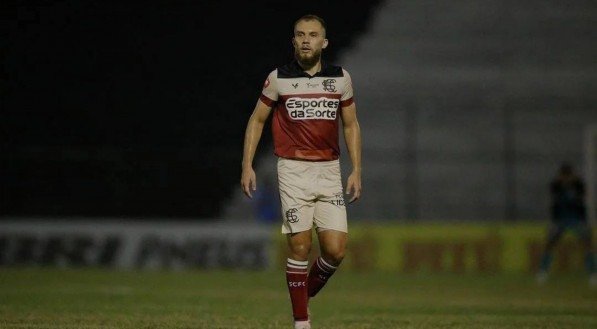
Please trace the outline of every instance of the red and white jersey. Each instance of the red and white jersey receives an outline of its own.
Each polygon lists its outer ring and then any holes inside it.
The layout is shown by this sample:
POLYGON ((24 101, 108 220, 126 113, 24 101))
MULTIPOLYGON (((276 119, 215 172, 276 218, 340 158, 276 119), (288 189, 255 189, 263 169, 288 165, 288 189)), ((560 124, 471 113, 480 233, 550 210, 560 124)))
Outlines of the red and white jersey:
POLYGON ((283 158, 316 161, 325 161, 338 159, 340 154, 339 139, 339 124, 341 109, 353 104, 353 91, 351 79, 349 73, 341 67, 322 63, 322 70, 312 77, 304 72, 298 63, 296 61, 273 70, 268 76, 263 88, 260 100, 269 106, 274 107, 272 122, 272 129, 275 155, 283 158))

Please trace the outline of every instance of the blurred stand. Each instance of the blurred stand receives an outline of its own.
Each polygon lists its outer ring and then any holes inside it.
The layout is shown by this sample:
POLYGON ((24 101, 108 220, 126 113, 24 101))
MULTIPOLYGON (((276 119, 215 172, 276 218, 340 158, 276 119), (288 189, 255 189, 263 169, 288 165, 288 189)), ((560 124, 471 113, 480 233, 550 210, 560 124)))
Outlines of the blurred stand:
MULTIPOLYGON (((592 37, 597 31, 593 19, 597 14, 597 7, 586 2, 563 3, 556 1, 498 2, 485 0, 457 2, 417 2, 385 1, 377 11, 368 30, 354 40, 353 47, 341 53, 337 61, 352 72, 363 139, 363 197, 350 211, 352 220, 395 221, 513 221, 542 220, 549 217, 549 197, 544 190, 544 181, 563 158, 581 164, 584 156, 583 135, 586 126, 597 122, 597 96, 590 87, 597 84, 595 55, 597 47, 592 37)), ((347 177, 350 160, 342 141, 343 175, 347 177)), ((271 153, 257 151, 269 158, 271 153)), ((330 35, 332 49, 335 34, 330 35)))
MULTIPOLYGON (((348 68, 353 76, 363 139, 363 198, 349 210, 351 220, 406 221, 443 220, 453 221, 540 220, 548 217, 549 198, 544 193, 544 179, 562 158, 581 164, 583 155, 583 129, 597 122, 595 42, 597 9, 593 2, 529 1, 387 1, 318 2, 312 8, 300 2, 277 6, 245 3, 232 12, 224 5, 186 1, 154 6, 80 2, 19 7, 16 23, 8 25, 11 31, 6 54, 7 97, 2 98, 3 149, 0 210, 6 215, 75 216, 79 215, 207 218, 222 217, 247 218, 254 210, 229 212, 229 207, 252 208, 237 197, 244 128, 268 71, 291 58, 290 30, 272 29, 270 17, 291 23, 298 12, 317 7, 330 21, 330 45, 323 57, 348 68), (222 13, 229 21, 268 31, 261 41, 268 47, 257 47, 249 37, 232 42, 236 29, 201 30, 221 23, 222 13), (218 51, 216 57, 194 41, 198 34, 218 51), (198 12, 204 21, 197 25, 198 12), (239 52, 238 47, 256 51, 239 52)), ((343 173, 345 177, 349 158, 343 147, 343 173)), ((271 157, 271 153, 258 151, 260 157, 271 157)))

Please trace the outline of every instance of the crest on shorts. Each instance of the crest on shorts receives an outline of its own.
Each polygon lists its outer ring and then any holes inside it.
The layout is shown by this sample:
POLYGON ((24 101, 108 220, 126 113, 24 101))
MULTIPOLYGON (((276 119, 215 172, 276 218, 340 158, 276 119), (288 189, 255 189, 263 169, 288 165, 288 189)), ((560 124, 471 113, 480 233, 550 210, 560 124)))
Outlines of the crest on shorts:
POLYGON ((288 210, 285 213, 286 220, 290 223, 295 223, 299 221, 298 215, 296 214, 298 211, 296 208, 292 208, 288 210))

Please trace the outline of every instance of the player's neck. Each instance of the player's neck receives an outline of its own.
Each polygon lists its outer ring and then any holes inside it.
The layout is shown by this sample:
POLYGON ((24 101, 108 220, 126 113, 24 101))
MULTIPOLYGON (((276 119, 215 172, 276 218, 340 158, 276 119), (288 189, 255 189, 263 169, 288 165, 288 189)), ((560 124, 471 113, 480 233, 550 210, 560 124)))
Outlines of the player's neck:
POLYGON ((321 70, 321 60, 319 60, 312 66, 307 66, 299 61, 299 64, 302 68, 304 72, 311 76, 315 75, 317 73, 321 70))

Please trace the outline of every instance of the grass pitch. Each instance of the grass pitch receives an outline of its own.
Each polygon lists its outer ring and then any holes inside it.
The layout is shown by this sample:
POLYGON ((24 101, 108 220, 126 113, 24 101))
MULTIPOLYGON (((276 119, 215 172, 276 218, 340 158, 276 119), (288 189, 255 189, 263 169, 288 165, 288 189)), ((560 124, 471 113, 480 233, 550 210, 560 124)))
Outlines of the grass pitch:
MULTIPOLYGON (((283 272, 207 271, 131 272, 94 269, 63 270, 36 268, 0 268, 0 328, 292 328, 291 311, 283 272)), ((509 276, 457 275, 453 274, 409 275, 394 273, 348 273, 340 269, 310 305, 313 328, 551 328, 597 328, 597 289, 589 288, 586 275, 553 276, 544 286, 537 286, 531 276, 509 276)))

